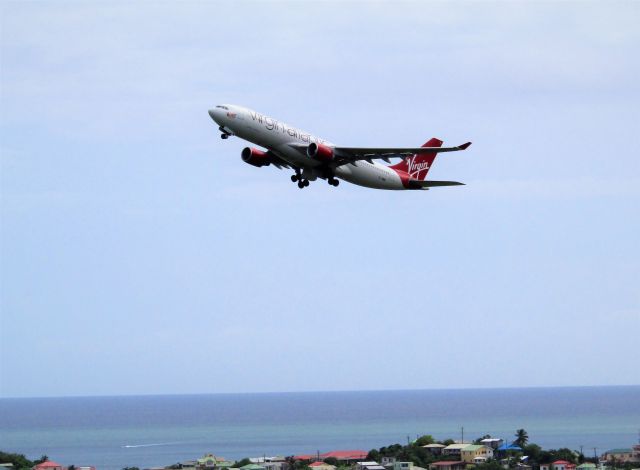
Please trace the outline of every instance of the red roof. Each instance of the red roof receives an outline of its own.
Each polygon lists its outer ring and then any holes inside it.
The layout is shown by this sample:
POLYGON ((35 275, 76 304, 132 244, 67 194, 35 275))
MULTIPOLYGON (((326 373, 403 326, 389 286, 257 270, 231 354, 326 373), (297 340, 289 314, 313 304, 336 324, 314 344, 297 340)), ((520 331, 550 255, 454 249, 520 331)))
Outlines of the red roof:
POLYGON ((567 461, 563 460, 558 460, 553 462, 553 465, 571 465, 571 463, 567 461))
MULTIPOLYGON (((337 451, 332 451, 324 453, 319 455, 320 459, 325 459, 330 457, 335 458, 339 460, 359 460, 366 459, 368 452, 361 450, 339 450, 337 451)), ((301 454, 293 457, 294 460, 315 460, 319 457, 317 454, 301 454)))
POLYGON ((46 461, 44 462, 39 464, 34 467, 37 469, 51 468, 58 467, 62 467, 62 465, 58 463, 51 461, 46 461))
POLYGON ((320 461, 309 464, 309 467, 316 467, 320 466, 329 465, 321 461, 320 461))
POLYGON ((333 451, 321 454, 320 458, 325 459, 331 457, 335 458, 339 460, 351 460, 362 459, 367 458, 368 452, 361 450, 340 450, 338 451, 333 451))

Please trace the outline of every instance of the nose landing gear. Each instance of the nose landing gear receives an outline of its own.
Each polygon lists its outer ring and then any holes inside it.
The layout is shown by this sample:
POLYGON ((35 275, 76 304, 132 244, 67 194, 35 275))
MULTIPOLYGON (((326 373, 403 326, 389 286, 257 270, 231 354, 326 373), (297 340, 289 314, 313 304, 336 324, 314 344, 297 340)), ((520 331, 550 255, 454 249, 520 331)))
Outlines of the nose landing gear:
POLYGON ((327 180, 328 184, 333 186, 336 187, 339 185, 339 180, 333 177, 332 177, 327 180))
POLYGON ((221 139, 228 139, 232 134, 226 130, 223 126, 220 126, 219 129, 221 132, 221 139))

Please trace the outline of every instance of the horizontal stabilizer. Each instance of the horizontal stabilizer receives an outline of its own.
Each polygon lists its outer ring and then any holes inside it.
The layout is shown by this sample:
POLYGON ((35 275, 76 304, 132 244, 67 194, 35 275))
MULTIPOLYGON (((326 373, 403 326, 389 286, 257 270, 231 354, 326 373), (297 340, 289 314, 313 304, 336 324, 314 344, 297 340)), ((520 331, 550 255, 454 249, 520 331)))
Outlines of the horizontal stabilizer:
POLYGON ((415 186, 426 188, 432 187, 447 186, 451 186, 464 185, 464 183, 452 181, 447 181, 421 180, 417 180, 413 179, 409 181, 410 185, 415 186))

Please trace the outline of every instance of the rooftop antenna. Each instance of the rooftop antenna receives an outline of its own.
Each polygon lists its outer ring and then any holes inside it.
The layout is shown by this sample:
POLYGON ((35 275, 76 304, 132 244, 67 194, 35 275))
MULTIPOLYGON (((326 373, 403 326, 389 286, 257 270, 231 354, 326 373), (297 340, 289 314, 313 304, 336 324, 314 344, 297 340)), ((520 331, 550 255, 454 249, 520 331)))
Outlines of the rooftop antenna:
POLYGON ((464 444, 464 428, 462 425, 461 430, 461 443, 464 444))

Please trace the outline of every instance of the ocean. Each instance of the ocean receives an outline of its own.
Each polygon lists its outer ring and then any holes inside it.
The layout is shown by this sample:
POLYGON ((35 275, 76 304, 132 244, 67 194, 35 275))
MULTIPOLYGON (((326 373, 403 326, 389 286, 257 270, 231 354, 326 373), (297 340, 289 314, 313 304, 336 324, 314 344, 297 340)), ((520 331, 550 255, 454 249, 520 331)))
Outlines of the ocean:
POLYGON ((127 466, 147 467, 168 465, 212 453, 231 459, 250 457, 322 452, 341 449, 370 449, 414 439, 417 435, 430 434, 439 439, 449 438, 471 440, 486 434, 510 440, 518 428, 526 429, 532 442, 547 448, 565 447, 583 450, 589 456, 616 447, 628 447, 638 442, 640 427, 640 386, 546 388, 333 392, 100 397, 38 398, 0 398, 0 450, 23 453, 33 460, 44 454, 64 465, 93 465, 99 470, 119 470, 127 466))

